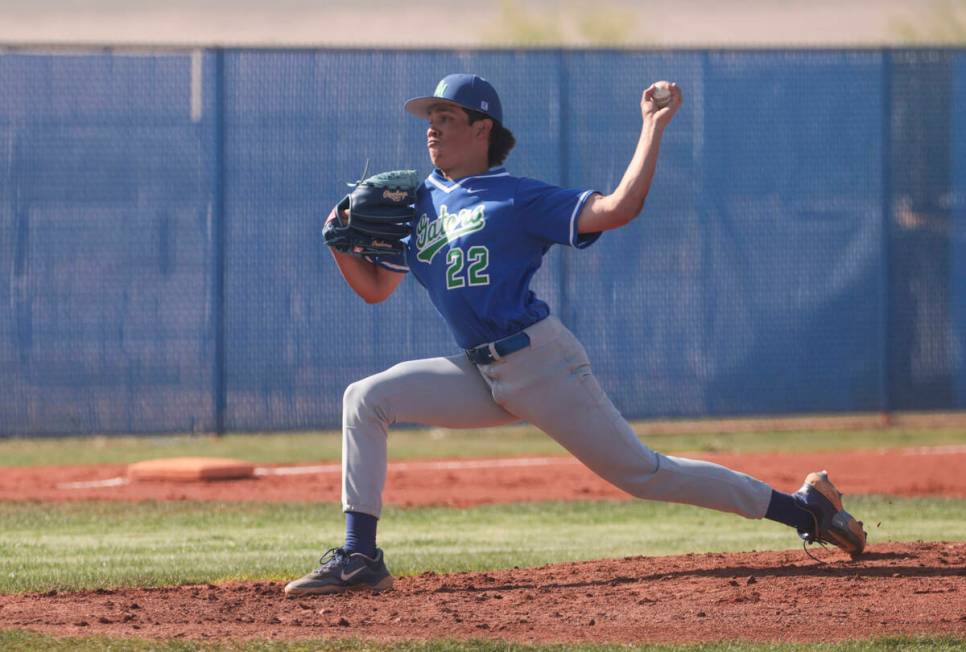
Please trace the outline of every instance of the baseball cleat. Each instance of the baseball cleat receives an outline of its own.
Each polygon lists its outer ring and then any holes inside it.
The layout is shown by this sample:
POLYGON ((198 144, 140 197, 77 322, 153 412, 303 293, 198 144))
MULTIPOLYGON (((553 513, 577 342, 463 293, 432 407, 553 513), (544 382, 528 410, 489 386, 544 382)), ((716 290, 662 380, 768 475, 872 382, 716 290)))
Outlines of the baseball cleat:
POLYGON ((842 502, 842 495, 831 482, 826 471, 809 473, 802 486, 792 497, 814 517, 815 526, 812 531, 799 531, 799 535, 806 543, 829 543, 854 556, 861 554, 866 546, 866 533, 863 529, 863 524, 845 511, 842 502))
POLYGON ((320 567, 308 574, 287 584, 284 589, 285 594, 291 596, 302 596, 306 595, 340 593, 352 590, 368 590, 374 592, 381 592, 392 587, 393 579, 385 564, 382 550, 377 549, 375 558, 371 558, 359 553, 350 553, 342 548, 331 548, 320 559, 320 567))

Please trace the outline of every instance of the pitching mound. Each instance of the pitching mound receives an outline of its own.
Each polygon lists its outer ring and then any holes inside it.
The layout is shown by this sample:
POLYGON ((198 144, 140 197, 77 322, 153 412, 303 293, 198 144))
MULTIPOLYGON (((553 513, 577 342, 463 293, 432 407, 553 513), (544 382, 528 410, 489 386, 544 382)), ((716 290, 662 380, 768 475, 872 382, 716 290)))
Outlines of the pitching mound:
POLYGON ((381 595, 357 594, 285 599, 280 582, 192 586, 160 589, 127 589, 0 597, 4 625, 61 635, 98 634, 155 638, 278 639, 353 637, 378 640, 472 638, 541 642, 689 642, 730 640, 828 641, 906 634, 966 634, 966 544, 960 543, 877 545, 858 561, 834 550, 817 551, 827 564, 817 564, 799 551, 628 558, 493 572, 397 578, 395 589, 381 595))

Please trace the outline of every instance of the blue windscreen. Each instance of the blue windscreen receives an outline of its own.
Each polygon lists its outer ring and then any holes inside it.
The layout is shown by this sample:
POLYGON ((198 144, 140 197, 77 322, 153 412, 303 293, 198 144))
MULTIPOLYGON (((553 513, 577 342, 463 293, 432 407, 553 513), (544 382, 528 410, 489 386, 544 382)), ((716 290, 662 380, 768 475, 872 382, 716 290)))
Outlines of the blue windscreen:
POLYGON ((642 217, 583 251, 553 248, 532 287, 584 342, 603 387, 629 419, 966 408, 966 53, 957 50, 589 51, 206 50, 149 52, 5 53, 0 63, 0 435, 308 429, 339 425, 342 394, 348 383, 405 360, 460 352, 418 283, 407 279, 387 302, 368 306, 346 286, 320 238, 321 219, 369 163, 369 169, 412 168, 429 173, 424 123, 401 110, 406 98, 427 94, 449 72, 471 71, 490 79, 502 96, 506 124, 519 141, 507 163, 510 173, 608 193, 619 183, 641 133, 640 92, 658 78, 678 81, 686 103, 664 135, 657 173, 642 217))

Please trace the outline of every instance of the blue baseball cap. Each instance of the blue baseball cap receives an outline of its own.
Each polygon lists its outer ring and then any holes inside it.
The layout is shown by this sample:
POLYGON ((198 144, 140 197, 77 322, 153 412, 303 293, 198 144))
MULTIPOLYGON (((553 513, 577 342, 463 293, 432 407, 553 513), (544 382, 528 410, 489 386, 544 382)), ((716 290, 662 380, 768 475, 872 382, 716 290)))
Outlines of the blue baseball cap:
POLYGON ((426 118, 430 107, 441 101, 453 103, 467 109, 480 112, 502 124, 502 107, 498 94, 492 85, 486 80, 476 75, 466 74, 451 74, 442 79, 437 85, 432 96, 412 98, 405 103, 405 110, 420 118, 426 118))

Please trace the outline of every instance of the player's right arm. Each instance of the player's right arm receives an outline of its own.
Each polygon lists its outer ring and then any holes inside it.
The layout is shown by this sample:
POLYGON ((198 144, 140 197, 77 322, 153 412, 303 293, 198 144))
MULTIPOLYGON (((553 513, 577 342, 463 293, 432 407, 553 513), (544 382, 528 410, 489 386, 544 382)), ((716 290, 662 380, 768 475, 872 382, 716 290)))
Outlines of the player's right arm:
POLYGON ((653 97, 656 85, 652 84, 641 97, 642 129, 634 154, 617 188, 609 196, 594 195, 587 201, 578 219, 578 231, 582 234, 612 230, 626 225, 641 213, 655 173, 662 137, 665 129, 683 102, 681 90, 676 84, 670 84, 671 100, 666 106, 658 106, 653 97))
MULTIPOLYGON (((365 259, 345 253, 340 252, 328 247, 342 275, 350 287, 365 301, 370 304, 382 302, 392 295, 404 277, 406 273, 398 273, 382 267, 365 259)), ((335 214, 334 208, 328 219, 333 219, 335 214)))

